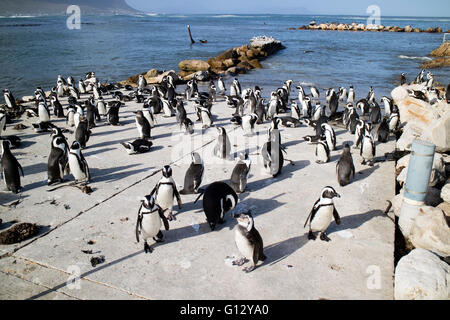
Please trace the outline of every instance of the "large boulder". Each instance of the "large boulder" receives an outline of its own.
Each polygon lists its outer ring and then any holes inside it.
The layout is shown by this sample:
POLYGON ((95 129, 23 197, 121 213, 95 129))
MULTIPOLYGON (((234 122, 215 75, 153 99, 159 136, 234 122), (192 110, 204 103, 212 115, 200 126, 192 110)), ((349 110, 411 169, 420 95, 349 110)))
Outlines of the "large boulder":
POLYGON ((179 63, 178 67, 179 65, 180 70, 185 71, 195 71, 193 72, 200 71, 207 71, 210 69, 210 65, 206 61, 200 60, 184 60, 180 62, 179 63))
POLYGON ((236 58, 238 57, 237 52, 232 48, 231 48, 220 54, 215 58, 218 61, 222 61, 227 59, 236 58))
POLYGON ((447 182, 441 190, 441 191, 440 195, 443 200, 450 203, 450 182, 447 182))
POLYGON ((400 101, 396 101, 399 109, 400 114, 400 118, 402 122, 409 122, 413 121, 423 125, 428 126, 432 125, 440 116, 436 109, 426 102, 412 97, 407 97, 400 101))
POLYGON ((404 32, 412 32, 413 30, 412 26, 408 25, 404 27, 404 32))
POLYGON ((402 257, 399 261, 395 269, 394 292, 394 298, 397 300, 445 300, 449 299, 450 269, 449 265, 442 261, 434 254, 424 249, 416 248, 407 255, 402 257))
POLYGON ((432 51, 431 52, 430 54, 431 56, 440 57, 450 56, 450 42, 443 42, 440 47, 432 51))
POLYGON ((409 237, 409 241, 417 248, 421 248, 429 250, 443 257, 450 256, 450 229, 447 224, 445 216, 442 210, 428 206, 421 206, 419 212, 414 221, 409 237))

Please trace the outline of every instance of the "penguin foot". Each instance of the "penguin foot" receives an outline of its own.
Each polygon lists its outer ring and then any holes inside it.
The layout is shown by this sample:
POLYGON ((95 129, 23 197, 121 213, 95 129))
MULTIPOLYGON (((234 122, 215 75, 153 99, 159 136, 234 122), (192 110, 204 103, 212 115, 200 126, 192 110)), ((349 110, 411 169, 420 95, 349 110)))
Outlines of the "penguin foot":
POLYGON ((244 264, 249 261, 249 260, 244 257, 243 258, 232 261, 232 265, 242 266, 244 264))
POLYGON ((312 231, 309 231, 308 235, 308 239, 311 240, 316 240, 316 236, 314 235, 312 231))
POLYGON ((252 266, 244 268, 243 271, 247 273, 248 273, 254 270, 255 268, 255 267, 253 264, 252 266))
POLYGON ((173 221, 176 220, 175 216, 171 213, 170 212, 167 218, 169 221, 173 221))
POLYGON ((144 249, 145 253, 152 253, 153 251, 153 250, 146 242, 144 245, 144 249))
POLYGON ((367 164, 366 163, 366 161, 364 160, 360 163, 363 165, 367 164))
POLYGON ((162 238, 153 237, 153 239, 156 243, 160 243, 164 242, 164 239, 162 238))
POLYGON ((332 240, 324 233, 321 233, 320 235, 320 239, 323 241, 324 241, 328 242, 332 240))

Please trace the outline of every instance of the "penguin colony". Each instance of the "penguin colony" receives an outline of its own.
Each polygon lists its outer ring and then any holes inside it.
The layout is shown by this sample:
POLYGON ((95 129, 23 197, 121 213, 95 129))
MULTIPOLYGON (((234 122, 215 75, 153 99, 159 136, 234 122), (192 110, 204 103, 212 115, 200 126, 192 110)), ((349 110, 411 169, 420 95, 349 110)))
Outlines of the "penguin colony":
MULTIPOLYGON (((194 122, 200 122, 203 130, 213 127, 218 131, 213 153, 219 159, 232 160, 230 140, 224 127, 214 125, 214 103, 220 99, 230 108, 230 121, 236 129, 242 129, 242 136, 252 136, 256 126, 265 125, 267 135, 263 144, 258 147, 263 166, 269 176, 275 177, 282 174, 286 153, 280 127, 293 128, 300 126, 310 126, 313 134, 303 137, 304 142, 315 147, 309 151, 315 154, 317 163, 321 165, 330 162, 330 151, 342 149, 342 153, 336 164, 336 174, 337 184, 342 187, 352 183, 355 173, 353 148, 362 163, 372 166, 375 161, 377 143, 386 143, 392 134, 398 134, 400 123, 398 108, 389 97, 382 97, 380 101, 384 110, 383 115, 372 86, 364 99, 356 100, 354 86, 322 89, 312 86, 306 89, 299 83, 296 96, 292 79, 285 81, 280 88, 270 93, 268 101, 261 96, 261 88, 257 86, 242 89, 238 79, 234 77, 228 91, 223 78, 209 83, 207 92, 201 92, 196 78, 188 81, 182 93, 178 89, 173 77, 169 75, 159 85, 148 85, 144 77, 139 77, 137 88, 115 84, 101 84, 94 72, 89 72, 75 85, 74 79, 58 76, 56 84, 48 97, 41 87, 37 87, 34 93, 34 106, 18 104, 10 91, 4 90, 5 105, 0 109, 1 167, 2 178, 8 190, 18 194, 22 189, 20 177, 25 173, 11 150, 20 145, 20 137, 3 135, 7 124, 12 124, 12 118, 24 114, 36 120, 33 126, 36 133, 49 132, 48 185, 60 184, 69 181, 66 176, 72 175, 75 184, 87 185, 92 179, 89 167, 82 150, 89 147, 91 134, 99 124, 119 127, 121 111, 130 100, 143 105, 141 109, 135 112, 136 140, 120 143, 129 155, 151 152, 156 141, 152 137, 152 132, 158 129, 158 117, 175 117, 181 131, 188 135, 193 134, 194 122), (344 128, 354 135, 353 147, 348 142, 340 146, 336 144, 336 135, 333 127, 344 128), (193 101, 197 119, 189 119, 185 106, 187 101, 193 101), (56 118, 65 118, 65 128, 58 127, 51 121, 56 118), (325 97, 325 106, 318 100, 321 95, 325 97), (72 132, 72 142, 64 135, 72 132), (67 105, 60 102, 62 97, 67 98, 67 105)), ((161 168, 162 177, 149 194, 143 196, 139 206, 136 225, 136 241, 144 241, 144 252, 153 252, 148 241, 164 242, 163 225, 166 232, 170 232, 169 222, 177 220, 172 208, 175 200, 180 211, 183 206, 181 195, 198 194, 197 200, 203 196, 203 210, 211 230, 224 223, 227 213, 235 208, 239 200, 238 194, 251 191, 247 190, 247 181, 252 165, 248 152, 239 154, 229 182, 217 181, 202 187, 202 180, 205 168, 200 154, 193 151, 191 155, 191 163, 185 174, 183 187, 179 192, 169 164, 161 168)), ((235 229, 235 243, 243 258, 234 261, 233 265, 241 266, 249 260, 251 265, 243 269, 246 273, 254 270, 258 263, 265 260, 263 238, 255 226, 255 219, 250 211, 233 215, 237 222, 235 229)), ((340 218, 333 199, 342 197, 331 184, 323 187, 303 226, 308 228, 308 239, 315 240, 317 231, 321 240, 330 241, 325 232, 333 220, 340 225, 340 218)), ((410 92, 411 96, 421 99, 449 99, 433 88, 433 74, 422 71, 413 82, 425 85, 423 90, 410 92)), ((402 73, 402 84, 406 81, 402 73)))

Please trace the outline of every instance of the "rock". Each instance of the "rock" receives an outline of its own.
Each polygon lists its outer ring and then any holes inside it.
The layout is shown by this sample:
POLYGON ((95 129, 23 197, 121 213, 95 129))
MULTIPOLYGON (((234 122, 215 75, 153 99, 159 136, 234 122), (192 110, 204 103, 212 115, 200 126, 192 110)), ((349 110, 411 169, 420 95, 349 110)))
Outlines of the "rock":
POLYGON ((210 58, 208 61, 208 63, 211 69, 218 70, 222 70, 226 69, 225 65, 224 65, 223 61, 219 61, 213 58, 210 58))
POLYGON ((440 57, 450 56, 450 42, 443 42, 440 47, 430 52, 430 54, 431 56, 440 57))
POLYGON ((420 68, 424 69, 428 69, 445 67, 449 67, 450 65, 450 58, 445 57, 441 57, 441 58, 434 59, 426 62, 421 65, 420 68))
POLYGON ((419 28, 415 28, 414 27, 413 32, 418 33, 422 32, 421 31, 421 29, 419 28))
POLYGON ((443 200, 444 201, 450 203, 450 184, 448 181, 441 190, 440 196, 443 200))
POLYGON ((148 84, 156 84, 161 83, 163 78, 166 76, 171 75, 174 79, 175 83, 179 82, 180 80, 178 76, 173 69, 168 71, 164 72, 155 77, 150 78, 146 77, 144 78, 146 79, 148 84))
POLYGON ((237 64, 237 67, 246 69, 248 71, 252 69, 253 69, 252 65, 250 64, 246 61, 241 61, 241 62, 237 64))
POLYGON ((446 263, 442 261, 434 254, 424 249, 418 248, 413 250, 407 255, 402 257, 399 261, 395 269, 394 292, 394 298, 397 300, 434 300, 441 299, 446 300, 449 298, 450 268, 446 263))
POLYGON ((157 75, 161 72, 156 69, 152 69, 148 71, 145 75, 145 77, 152 78, 157 76, 157 75))
POLYGON ((232 58, 228 59, 222 61, 225 68, 227 69, 234 66, 239 63, 239 60, 235 59, 230 59, 232 58))
POLYGON ((449 112, 443 117, 442 117, 434 123, 431 129, 431 142, 436 145, 436 151, 441 152, 446 152, 450 151, 450 113, 449 112))
POLYGON ((227 69, 226 73, 232 75, 243 74, 247 73, 246 72, 245 68, 236 67, 232 67, 228 69, 227 69))
POLYGON ((217 62, 218 61, 222 61, 227 59, 236 58, 238 57, 233 49, 229 49, 216 57, 217 62))
POLYGON ((211 68, 210 67, 208 63, 202 60, 184 60, 178 63, 180 64, 178 65, 181 71, 207 71, 211 68))
POLYGON ((448 224, 450 224, 450 203, 448 202, 442 202, 436 207, 444 212, 447 223, 448 224))
POLYGON ((20 242, 25 240, 37 234, 40 228, 35 224, 29 223, 18 223, 3 231, 0 234, 0 244, 12 244, 20 242))
POLYGON ((250 61, 251 60, 254 59, 258 57, 260 53, 260 50, 256 48, 252 49, 249 49, 246 53, 246 55, 250 61))
MULTIPOLYGON (((437 206, 441 204, 442 203, 442 199, 440 198, 439 189, 431 187, 429 187, 427 191, 427 194, 425 198, 425 205, 430 206, 437 206)), ((399 217, 404 195, 404 188, 402 188, 398 194, 393 197, 391 201, 392 205, 392 211, 394 212, 395 216, 399 217)))
POLYGON ((413 29, 410 25, 406 25, 408 26, 404 27, 404 32, 412 32, 413 30, 413 29))
POLYGON ((411 146, 412 142, 416 139, 418 139, 425 140, 420 138, 423 132, 423 128, 420 126, 413 123, 407 123, 405 127, 403 128, 403 132, 400 138, 397 140, 396 145, 397 149, 401 151, 410 150, 411 150, 411 146))
POLYGON ((187 78, 185 77, 187 77, 194 74, 196 72, 188 71, 180 71, 178 74, 178 76, 182 78, 186 81, 189 81, 185 79, 187 78))
POLYGON ((419 213, 416 217, 409 236, 410 242, 417 248, 421 248, 429 250, 438 255, 444 257, 450 256, 450 229, 447 223, 444 212, 440 209, 429 206, 423 206, 419 208, 419 213))
POLYGON ((261 64, 258 59, 252 59, 254 60, 249 60, 248 62, 253 68, 258 69, 259 69, 263 68, 261 64))
POLYGON ((337 27, 337 30, 341 31, 348 30, 348 26, 346 25, 341 23, 341 25, 340 23, 337 27))
POLYGON ((285 48, 281 43, 281 42, 273 38, 274 37, 258 36, 260 37, 255 37, 250 40, 250 49, 256 48, 260 48, 261 52, 265 52, 265 56, 273 54, 278 51, 285 48))
POLYGON ((396 101, 400 114, 400 118, 402 122, 409 122, 413 121, 428 126, 432 125, 435 120, 439 119, 439 114, 434 107, 433 107, 428 103, 422 100, 417 99, 412 97, 407 97, 399 102, 397 98, 396 101))
POLYGON ((323 30, 327 30, 328 26, 327 25, 322 23, 323 24, 319 24, 319 29, 323 30))

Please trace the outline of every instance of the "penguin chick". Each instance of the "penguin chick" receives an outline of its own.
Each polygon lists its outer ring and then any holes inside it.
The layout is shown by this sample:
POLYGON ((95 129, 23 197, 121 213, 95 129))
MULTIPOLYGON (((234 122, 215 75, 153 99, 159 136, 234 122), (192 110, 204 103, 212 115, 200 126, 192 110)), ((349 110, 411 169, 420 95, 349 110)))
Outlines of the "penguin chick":
POLYGON ((233 265, 241 266, 249 259, 252 265, 243 269, 247 273, 253 271, 259 261, 265 261, 266 257, 263 251, 263 240, 261 236, 254 226, 254 221, 253 217, 249 214, 241 213, 235 217, 238 223, 235 229, 235 242, 237 247, 240 252, 244 257, 241 259, 233 261, 233 265))
POLYGON ((339 160, 337 163, 336 168, 337 179, 340 186, 344 186, 348 184, 353 180, 355 172, 355 168, 353 162, 352 156, 350 151, 350 147, 347 143, 346 145, 345 143, 343 151, 339 160))

